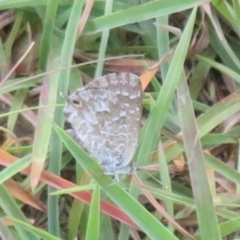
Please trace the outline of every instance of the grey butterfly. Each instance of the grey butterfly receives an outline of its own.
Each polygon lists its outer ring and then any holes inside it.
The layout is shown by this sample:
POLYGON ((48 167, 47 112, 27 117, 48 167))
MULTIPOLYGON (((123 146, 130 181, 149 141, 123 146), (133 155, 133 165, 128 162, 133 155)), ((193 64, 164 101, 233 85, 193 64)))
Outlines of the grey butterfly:
POLYGON ((95 157, 103 168, 105 174, 112 175, 118 180, 118 174, 130 174, 135 171, 135 167, 132 162, 137 146, 140 127, 142 110, 141 103, 141 97, 142 89, 139 77, 130 73, 122 73, 118 74, 114 73, 100 77, 84 87, 77 90, 67 97, 67 104, 64 109, 64 113, 67 121, 71 124, 75 140, 85 148, 89 153, 95 157))

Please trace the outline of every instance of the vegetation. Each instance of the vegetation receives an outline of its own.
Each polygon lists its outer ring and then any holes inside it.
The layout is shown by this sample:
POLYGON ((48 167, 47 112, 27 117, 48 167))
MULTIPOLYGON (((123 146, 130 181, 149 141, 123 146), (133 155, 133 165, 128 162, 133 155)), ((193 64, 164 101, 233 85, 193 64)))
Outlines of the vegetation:
POLYGON ((239 215, 240 173, 239 160, 240 66, 239 40, 240 36, 240 5, 238 1, 200 1, 193 0, 127 1, 25 1, 8 0, 0 2, 0 30, 1 36, 0 55, 0 163, 2 167, 0 174, 0 239, 45 239, 157 239, 239 239, 240 220, 239 215), (143 86, 143 122, 137 151, 133 160, 140 170, 131 176, 121 176, 120 183, 104 174, 97 162, 74 141, 65 131, 63 108, 65 104, 65 95, 88 82, 110 72, 130 72, 139 75, 143 86))

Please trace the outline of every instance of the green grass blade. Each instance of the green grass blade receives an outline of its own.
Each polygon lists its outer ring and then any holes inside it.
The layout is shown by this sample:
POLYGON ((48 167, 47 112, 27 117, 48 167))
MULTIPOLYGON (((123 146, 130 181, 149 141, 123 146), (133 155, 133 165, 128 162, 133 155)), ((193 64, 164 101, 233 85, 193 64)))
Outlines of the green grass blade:
MULTIPOLYGON (((61 51, 60 62, 60 68, 70 67, 75 44, 75 39, 77 35, 78 26, 77 24, 81 15, 83 7, 84 1, 74 1, 71 11, 67 28, 65 33, 65 37, 61 51)), ((61 167, 62 151, 62 143, 58 136, 54 133, 52 133, 49 158, 50 158, 49 167, 50 172, 52 172, 58 175, 60 174, 61 167)), ((49 231, 56 236, 60 236, 59 210, 58 204, 59 196, 49 196, 48 201, 48 207, 49 213, 48 217, 49 227, 49 231)), ((68 87, 70 72, 70 68, 66 70, 59 73, 58 86, 58 92, 57 103, 64 103, 64 99, 59 95, 61 92, 66 95, 68 87)), ((64 119, 62 111, 63 108, 57 108, 54 117, 54 121, 62 127, 64 123, 64 119)), ((47 192, 51 193, 55 189, 49 187, 47 192)), ((57 52, 61 50, 55 50, 57 52)), ((50 62, 47 64, 51 64, 50 62)))
POLYGON ((202 4, 204 1, 187 0, 183 1, 173 0, 170 1, 166 0, 162 0, 160 1, 154 1, 148 2, 143 4, 119 11, 113 13, 106 16, 102 16, 88 22, 84 31, 85 34, 92 34, 101 32, 107 29, 110 29, 118 27, 137 22, 141 19, 141 21, 152 19, 158 17, 164 16, 180 11, 186 10, 202 4))
POLYGON ((92 197, 91 205, 89 213, 88 223, 87 227, 86 240, 97 240, 99 239, 99 235, 100 213, 100 189, 98 185, 95 185, 95 188, 92 197))
POLYGON ((61 239, 52 235, 46 231, 43 230, 39 228, 35 227, 30 224, 19 220, 20 219, 10 218, 13 222, 20 226, 27 231, 31 232, 29 233, 34 233, 35 235, 39 237, 39 239, 50 240, 61 240, 61 239))
POLYGON ((175 94, 175 90, 180 79, 181 74, 183 66, 189 45, 192 33, 196 15, 196 7, 192 12, 189 18, 186 26, 176 50, 167 74, 166 79, 160 92, 156 103, 152 110, 146 123, 143 130, 144 134, 144 138, 141 143, 137 159, 140 166, 145 165, 150 156, 151 152, 153 151, 155 146, 152 141, 155 136, 159 134, 158 131, 163 125, 167 117, 169 109, 175 94))
POLYGON ((221 239, 221 237, 219 228, 210 190, 204 162, 204 157, 200 140, 198 134, 197 126, 188 88, 186 81, 182 80, 179 85, 178 90, 178 96, 179 110, 181 122, 184 144, 186 152, 190 175, 193 192, 195 201, 201 239, 221 239))
MULTIPOLYGON (((13 217, 18 219, 24 222, 28 222, 28 221, 20 209, 16 202, 5 187, 4 185, 0 185, 0 205, 6 216, 7 215, 9 217, 13 217)), ((19 239, 30 240, 39 240, 39 238, 34 235, 34 234, 23 229, 19 226, 14 224, 14 226, 18 234, 19 238, 19 239)))
POLYGON ((55 129, 61 138, 76 160, 95 180, 112 201, 124 211, 151 239, 170 239, 177 239, 174 235, 167 230, 160 222, 141 205, 138 201, 133 198, 123 189, 116 183, 112 179, 112 178, 103 174, 102 169, 99 168, 98 164, 83 151, 63 130, 56 126, 55 125, 55 129))

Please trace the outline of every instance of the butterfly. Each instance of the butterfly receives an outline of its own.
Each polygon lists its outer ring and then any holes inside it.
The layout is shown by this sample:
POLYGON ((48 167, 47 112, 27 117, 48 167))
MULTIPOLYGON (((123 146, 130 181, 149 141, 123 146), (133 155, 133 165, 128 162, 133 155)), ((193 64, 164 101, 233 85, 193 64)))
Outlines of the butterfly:
POLYGON ((93 81, 87 85, 75 91, 67 97, 67 104, 64 109, 64 114, 67 120, 71 125, 74 137, 77 142, 93 156, 94 156, 102 167, 106 175, 114 175, 117 180, 119 174, 131 174, 135 172, 135 165, 131 162, 137 147, 140 128, 141 124, 142 106, 141 102, 142 88, 140 80, 137 75, 130 73, 113 73, 101 77, 93 81))

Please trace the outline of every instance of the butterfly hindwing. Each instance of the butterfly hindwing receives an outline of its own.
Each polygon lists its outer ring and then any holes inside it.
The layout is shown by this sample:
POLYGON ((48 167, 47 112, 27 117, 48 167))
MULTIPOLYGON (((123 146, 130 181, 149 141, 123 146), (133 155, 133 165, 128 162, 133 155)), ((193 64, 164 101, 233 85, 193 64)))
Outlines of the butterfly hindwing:
POLYGON ((105 173, 113 175, 124 172, 128 174, 131 170, 130 164, 137 147, 141 116, 141 84, 138 76, 130 73, 121 73, 119 74, 110 74, 95 80, 86 86, 77 90, 68 97, 68 104, 64 110, 67 121, 71 124, 77 140, 85 149, 97 159, 104 169, 105 173))

